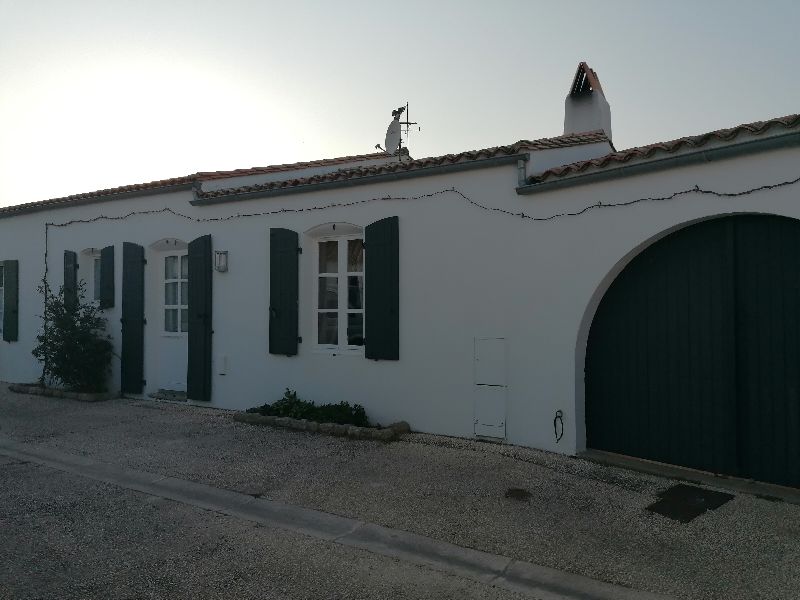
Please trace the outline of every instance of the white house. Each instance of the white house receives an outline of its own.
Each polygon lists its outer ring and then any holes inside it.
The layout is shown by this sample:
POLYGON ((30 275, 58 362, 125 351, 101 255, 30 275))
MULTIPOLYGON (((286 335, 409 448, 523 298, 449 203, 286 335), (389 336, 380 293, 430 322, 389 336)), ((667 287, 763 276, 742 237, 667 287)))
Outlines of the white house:
POLYGON ((572 455, 588 447, 800 487, 800 177, 800 116, 793 115, 619 152, 611 142, 610 109, 594 72, 583 62, 567 95, 564 136, 419 160, 379 153, 287 165, 197 174, 0 209, 0 259, 4 267, 3 342, 0 346, 0 380, 17 382, 37 380, 41 368, 31 354, 41 324, 42 300, 35 289, 45 273, 54 287, 84 279, 103 306, 120 360, 114 360, 113 387, 133 396, 165 390, 187 390, 189 402, 240 410, 277 399, 287 387, 316 402, 345 400, 362 404, 374 422, 407 420, 414 430, 466 437, 484 436, 572 455))

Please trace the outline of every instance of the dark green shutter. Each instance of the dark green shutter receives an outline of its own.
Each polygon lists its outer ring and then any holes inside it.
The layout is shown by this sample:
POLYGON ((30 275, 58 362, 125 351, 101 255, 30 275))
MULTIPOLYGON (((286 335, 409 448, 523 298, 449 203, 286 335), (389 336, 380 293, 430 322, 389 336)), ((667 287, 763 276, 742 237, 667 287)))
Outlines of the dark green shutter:
POLYGON ((399 238, 397 217, 390 217, 368 225, 365 230, 365 357, 371 359, 399 360, 399 238))
POLYGON ((269 317, 269 353, 292 356, 298 353, 298 281, 299 271, 298 267, 299 257, 298 233, 287 229, 273 228, 270 232, 270 294, 269 317))
POLYGON ((205 235, 190 242, 188 248, 189 271, 188 276, 188 308, 189 314, 187 388, 187 397, 192 400, 211 401, 212 320, 212 256, 211 235, 205 235))
POLYGON ((7 260, 2 262, 4 269, 4 291, 3 340, 9 342, 18 340, 18 260, 7 260))
POLYGON ((114 307, 115 299, 114 264, 114 245, 102 248, 100 258, 101 262, 100 269, 100 307, 105 309, 114 307))
POLYGON ((145 263, 143 247, 129 242, 123 243, 122 306, 121 388, 123 392, 138 394, 143 392, 144 378, 144 267, 145 263))
POLYGON ((77 254, 73 251, 66 250, 64 253, 64 281, 63 286, 64 302, 67 307, 73 307, 77 305, 78 281, 77 269, 78 271, 77 254))

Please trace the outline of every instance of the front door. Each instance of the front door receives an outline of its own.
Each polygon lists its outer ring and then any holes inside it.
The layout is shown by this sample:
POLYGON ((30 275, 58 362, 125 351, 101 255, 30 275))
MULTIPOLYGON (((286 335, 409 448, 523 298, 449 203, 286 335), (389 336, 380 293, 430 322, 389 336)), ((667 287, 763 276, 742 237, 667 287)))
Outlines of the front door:
POLYGON ((160 296, 162 303, 160 319, 159 381, 159 389, 185 392, 188 354, 188 292, 189 272, 187 251, 182 251, 159 254, 161 276, 160 296))

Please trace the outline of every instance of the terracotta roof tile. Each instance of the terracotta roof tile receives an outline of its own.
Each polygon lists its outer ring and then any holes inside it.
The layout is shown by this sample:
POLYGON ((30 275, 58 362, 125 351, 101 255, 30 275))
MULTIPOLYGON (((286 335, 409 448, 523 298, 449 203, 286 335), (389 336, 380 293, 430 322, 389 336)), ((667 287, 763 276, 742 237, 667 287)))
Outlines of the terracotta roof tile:
MULTIPOLYGON (((525 140, 509 145, 402 162, 342 169, 329 173, 256 185, 198 193, 199 198, 220 197, 242 193, 284 188, 323 182, 362 178, 380 174, 418 170, 441 165, 447 165, 521 153, 526 151, 562 148, 585 144, 610 142, 602 130, 530 141, 525 140)), ((191 175, 106 189, 0 208, 0 217, 107 200, 145 193, 154 193, 189 189, 202 181, 295 170, 383 158, 384 152, 330 159, 229 171, 201 172, 191 175)), ((577 174, 592 169, 603 169, 633 161, 676 152, 688 148, 699 148, 713 141, 731 142, 741 134, 759 135, 776 127, 788 129, 800 128, 800 115, 795 114, 783 117, 741 125, 696 136, 691 136, 608 154, 602 157, 552 168, 530 179, 531 184, 577 174)))
POLYGON ((347 156, 330 159, 324 159, 311 161, 265 166, 267 167, 256 167, 226 171, 198 172, 194 176, 202 181, 253 175, 265 174, 304 169, 325 166, 330 166, 338 164, 387 158, 387 154, 382 152, 368 154, 347 156))
POLYGON ((348 168, 313 176, 217 190, 196 192, 198 199, 218 198, 243 194, 335 181, 355 179, 384 174, 414 171, 437 166, 448 165, 517 154, 533 150, 542 150, 564 148, 586 144, 610 142, 602 130, 535 140, 521 140, 515 144, 407 161, 360 167, 348 168))
POLYGON ((149 192, 156 193, 160 190, 173 191, 177 188, 190 188, 195 180, 195 176, 186 176, 112 188, 55 198, 4 207, 0 207, 0 216, 10 216, 17 213, 23 213, 82 204, 138 194, 142 192, 149 192))
POLYGON ((719 130, 695 136, 684 137, 673 140, 616 152, 594 159, 577 162, 549 169, 538 175, 529 178, 529 183, 534 184, 557 178, 583 173, 587 170, 609 168, 632 161, 651 158, 658 155, 674 153, 684 149, 700 148, 713 141, 730 142, 742 134, 760 135, 776 127, 787 129, 800 128, 800 114, 795 114, 764 121, 759 121, 719 130))
POLYGON ((117 197, 123 197, 142 192, 173 191, 177 188, 187 188, 199 181, 211 180, 251 175, 270 173, 369 160, 386 157, 386 153, 376 153, 350 156, 296 163, 227 171, 199 172, 191 175, 94 191, 0 208, 0 215, 5 216, 100 201, 117 197))

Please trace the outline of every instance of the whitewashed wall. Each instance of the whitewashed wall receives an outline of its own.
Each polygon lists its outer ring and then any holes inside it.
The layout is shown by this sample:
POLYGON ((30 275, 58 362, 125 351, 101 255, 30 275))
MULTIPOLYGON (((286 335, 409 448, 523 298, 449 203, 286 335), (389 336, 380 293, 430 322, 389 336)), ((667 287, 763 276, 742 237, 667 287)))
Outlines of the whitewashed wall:
MULTIPOLYGON (((594 210, 577 217, 538 223, 478 209, 452 193, 419 200, 382 200, 348 208, 231 220, 220 223, 197 223, 167 214, 134 216, 119 222, 100 222, 49 229, 50 282, 60 286, 63 276, 63 251, 116 244, 116 307, 107 312, 111 334, 119 341, 122 241, 136 242, 147 248, 145 371, 148 393, 157 389, 176 342, 161 335, 161 261, 149 245, 167 236, 187 241, 210 232, 215 249, 229 251, 230 271, 213 275, 214 347, 213 406, 240 409, 278 399, 286 386, 297 390, 300 396, 320 402, 346 400, 363 404, 372 419, 384 423, 405 418, 415 430, 469 437, 473 435, 473 343, 475 337, 505 337, 508 351, 508 399, 507 440, 513 443, 573 454, 584 447, 582 363, 588 330, 595 307, 613 278, 638 251, 673 228, 696 220, 735 212, 761 212, 800 217, 800 185, 728 200, 692 194, 665 203, 644 203, 624 208, 594 210), (352 355, 333 355, 315 351, 312 287, 315 274, 310 240, 302 233, 325 222, 347 222, 362 226, 393 214, 400 218, 400 361, 375 361, 352 355), (300 260, 300 351, 295 358, 268 355, 268 228, 283 227, 299 231, 304 250, 300 260), (556 444, 552 423, 556 410, 564 411, 564 438, 556 444), (218 375, 219 357, 227 355, 227 375, 218 375)), ((41 303, 34 289, 43 272, 44 224, 169 206, 197 218, 312 206, 373 198, 426 194, 454 187, 478 202, 540 216, 575 210, 600 201, 607 203, 667 194, 697 185, 722 191, 734 191, 798 177, 799 149, 787 149, 527 196, 516 195, 517 174, 515 165, 437 176, 197 208, 189 206, 190 192, 104 203, 0 220, 0 258, 20 260, 20 342, 0 344, 0 380, 17 381, 35 380, 40 370, 30 353, 40 323, 41 303)), ((115 359, 114 386, 119 387, 119 367, 115 359)))

